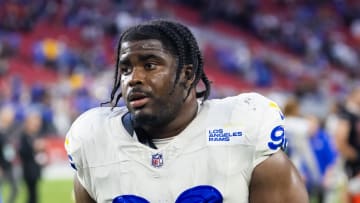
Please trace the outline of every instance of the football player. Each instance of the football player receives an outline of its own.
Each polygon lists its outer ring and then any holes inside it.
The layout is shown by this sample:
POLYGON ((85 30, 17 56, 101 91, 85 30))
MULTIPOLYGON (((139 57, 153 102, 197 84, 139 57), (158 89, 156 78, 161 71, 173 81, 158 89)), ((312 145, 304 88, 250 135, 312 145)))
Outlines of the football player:
POLYGON ((127 202, 177 202, 181 203, 202 202, 228 202, 232 203, 253 202, 286 202, 299 203, 308 202, 308 196, 303 183, 296 170, 283 151, 286 141, 283 125, 284 117, 278 106, 272 101, 257 93, 244 93, 236 96, 219 99, 207 100, 210 93, 210 83, 203 69, 204 62, 196 40, 188 27, 176 22, 164 20, 153 20, 127 29, 120 37, 118 47, 114 83, 110 101, 113 107, 99 107, 83 113, 73 124, 67 135, 65 146, 72 166, 76 171, 74 183, 75 189, 75 198, 77 203, 100 202, 122 203, 127 202), (126 107, 117 107, 121 98, 125 101, 126 107), (201 92, 198 88, 199 81, 205 85, 201 92))

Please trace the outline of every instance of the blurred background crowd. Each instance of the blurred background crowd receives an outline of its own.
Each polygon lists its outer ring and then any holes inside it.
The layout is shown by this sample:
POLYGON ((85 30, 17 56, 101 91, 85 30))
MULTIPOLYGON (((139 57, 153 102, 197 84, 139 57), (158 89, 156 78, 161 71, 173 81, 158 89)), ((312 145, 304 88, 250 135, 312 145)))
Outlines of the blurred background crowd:
POLYGON ((179 20, 189 26, 197 38, 205 59, 205 70, 213 84, 211 98, 219 98, 249 91, 260 92, 277 102, 286 115, 285 127, 289 141, 288 154, 304 178, 313 202, 356 202, 360 192, 360 176, 348 171, 347 160, 358 160, 354 167, 360 168, 360 0, 225 0, 220 2, 215 0, 60 0, 0 0, 0 156, 1 180, 8 180, 10 186, 9 199, 3 201, 12 203, 19 193, 19 181, 23 180, 28 188, 29 202, 38 202, 36 187, 41 176, 41 171, 67 163, 67 158, 62 148, 65 134, 76 117, 86 110, 109 100, 114 69, 116 44, 121 32, 128 27, 142 21, 154 18, 167 18, 179 20))

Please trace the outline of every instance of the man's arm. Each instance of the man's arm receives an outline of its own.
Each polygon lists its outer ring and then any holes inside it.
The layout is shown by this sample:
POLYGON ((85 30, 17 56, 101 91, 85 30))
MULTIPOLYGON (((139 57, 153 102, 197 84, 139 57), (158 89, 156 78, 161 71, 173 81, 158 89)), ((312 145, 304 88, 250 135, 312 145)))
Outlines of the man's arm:
POLYGON ((249 193, 249 203, 287 203, 289 202, 294 203, 308 203, 309 199, 307 191, 303 181, 300 176, 297 170, 287 157, 282 151, 279 151, 274 154, 261 163, 257 166, 255 168, 253 172, 250 184, 249 193))
POLYGON ((96 203, 90 196, 83 186, 81 184, 78 179, 76 174, 75 173, 74 180, 74 188, 75 202, 78 203, 96 203))

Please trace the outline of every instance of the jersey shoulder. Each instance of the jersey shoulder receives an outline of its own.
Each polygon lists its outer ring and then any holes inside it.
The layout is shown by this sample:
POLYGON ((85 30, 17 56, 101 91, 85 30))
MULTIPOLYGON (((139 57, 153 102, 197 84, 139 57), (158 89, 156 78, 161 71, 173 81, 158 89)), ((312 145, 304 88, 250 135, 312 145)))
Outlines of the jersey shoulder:
POLYGON ((98 107, 89 110, 81 114, 72 124, 66 136, 65 145, 66 150, 69 152, 77 150, 83 145, 90 143, 95 142, 104 138, 100 136, 106 136, 106 128, 109 124, 109 120, 114 117, 122 114, 126 110, 122 108, 111 109, 111 107, 98 107))
POLYGON ((274 108, 279 109, 279 108, 276 103, 261 94, 254 92, 251 92, 247 93, 243 93, 233 97, 229 97, 235 100, 237 104, 246 104, 242 106, 253 110, 264 110, 268 108, 274 108))
POLYGON ((258 93, 252 92, 248 93, 244 93, 234 96, 228 97, 221 99, 213 100, 211 105, 213 109, 217 109, 231 116, 231 121, 236 123, 237 120, 241 120, 242 124, 243 122, 251 120, 251 122, 261 120, 263 120, 264 116, 268 116, 275 113, 276 115, 283 119, 283 116, 280 109, 276 103, 268 98, 258 93))
POLYGON ((251 92, 253 93, 244 93, 239 95, 235 97, 237 101, 237 108, 234 110, 240 110, 245 109, 250 112, 252 112, 266 123, 269 120, 275 119, 276 121, 279 117, 281 119, 279 120, 284 120, 284 116, 281 111, 280 107, 277 105, 278 104, 267 97, 266 97, 258 93, 251 92))
MULTIPOLYGON (((227 121, 222 123, 225 126, 229 126, 235 129, 241 130, 243 139, 247 140, 249 145, 255 146, 257 151, 261 151, 264 155, 273 153, 279 149, 285 147, 286 143, 284 128, 284 116, 279 107, 275 102, 264 96, 258 93, 252 92, 248 93, 243 93, 236 96, 228 97, 223 99, 215 100, 210 104, 212 110, 211 114, 216 116, 214 119, 220 118, 227 121)), ((219 119, 216 123, 220 123, 219 119)))
POLYGON ((83 132, 81 131, 88 132, 94 132, 100 125, 101 127, 103 123, 111 113, 111 109, 106 107, 98 107, 89 110, 83 113, 75 120, 71 126, 70 131, 78 131, 83 132))

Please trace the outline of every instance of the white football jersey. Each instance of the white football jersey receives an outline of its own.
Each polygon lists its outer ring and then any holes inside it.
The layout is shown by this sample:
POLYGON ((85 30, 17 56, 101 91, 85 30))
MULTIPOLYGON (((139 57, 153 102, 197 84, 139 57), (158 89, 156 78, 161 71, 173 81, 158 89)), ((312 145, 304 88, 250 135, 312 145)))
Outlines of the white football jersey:
POLYGON ((71 164, 76 170, 78 178, 91 197, 100 203, 107 202, 124 202, 125 198, 143 199, 135 202, 168 203, 201 202, 201 199, 209 201, 218 198, 219 202, 240 203, 248 201, 250 179, 254 167, 281 148, 286 144, 283 125, 284 118, 278 106, 270 100, 256 93, 245 93, 238 96, 209 100, 200 105, 199 112, 192 122, 179 134, 165 146, 160 149, 153 149, 140 143, 127 132, 122 123, 122 117, 128 110, 123 107, 115 108, 101 107, 90 110, 81 115, 73 124, 67 135, 65 145, 71 164))

